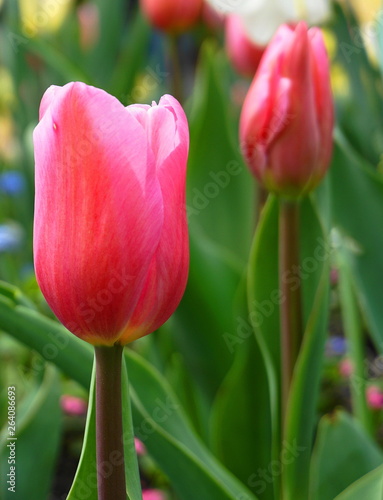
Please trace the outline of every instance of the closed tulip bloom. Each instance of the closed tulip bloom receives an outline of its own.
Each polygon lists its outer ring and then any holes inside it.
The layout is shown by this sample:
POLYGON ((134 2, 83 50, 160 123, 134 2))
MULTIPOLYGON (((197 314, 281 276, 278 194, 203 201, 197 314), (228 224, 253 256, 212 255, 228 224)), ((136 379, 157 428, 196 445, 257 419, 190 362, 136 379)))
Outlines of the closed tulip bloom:
POLYGON ((202 10, 202 0, 140 0, 140 5, 142 10, 152 25, 158 29, 170 32, 181 32, 191 28, 195 25, 199 18, 202 10))
POLYGON ((242 151, 251 170, 265 188, 290 198, 297 198, 315 188, 327 171, 331 158, 334 114, 329 72, 329 63, 321 32, 316 28, 307 29, 306 23, 302 22, 294 29, 285 25, 281 27, 266 50, 245 100, 240 121, 240 136, 242 151))
POLYGON ((36 183, 34 231, 34 257, 37 280, 48 303, 60 321, 77 336, 95 345, 125 344, 155 330, 168 319, 178 305, 185 288, 188 271, 188 239, 185 204, 185 178, 189 139, 187 120, 179 103, 171 96, 163 96, 158 105, 148 106, 135 105, 124 107, 118 100, 101 90, 79 83, 71 83, 61 87, 50 87, 43 97, 40 108, 40 121, 34 132, 36 183))
POLYGON ((226 51, 230 60, 237 72, 244 76, 252 76, 255 74, 264 51, 264 47, 256 44, 252 42, 245 31, 241 17, 233 14, 227 16, 225 24, 225 39, 226 51))

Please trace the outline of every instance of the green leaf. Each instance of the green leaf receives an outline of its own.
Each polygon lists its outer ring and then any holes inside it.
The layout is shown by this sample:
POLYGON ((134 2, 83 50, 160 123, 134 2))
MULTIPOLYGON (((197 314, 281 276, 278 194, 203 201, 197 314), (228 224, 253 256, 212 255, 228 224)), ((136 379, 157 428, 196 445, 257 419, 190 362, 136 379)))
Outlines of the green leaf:
MULTIPOLYGON (((236 352, 236 358, 219 391, 212 409, 211 430, 213 449, 224 464, 230 470, 262 500, 274 500, 272 481, 267 481, 260 471, 264 471, 270 475, 271 453, 271 426, 270 403, 267 375, 263 358, 249 322, 246 297, 241 297, 237 313, 237 328, 231 338, 231 346, 236 352)), ((242 293, 246 295, 246 289, 242 293)))
MULTIPOLYGON (((95 364, 92 373, 91 383, 89 391, 89 401, 87 417, 82 449, 80 458, 74 481, 68 496, 66 500, 75 500, 86 497, 87 500, 98 500, 97 485, 96 430, 95 376, 95 364)), ((124 360, 123 359, 122 383, 123 424, 124 428, 123 440, 124 444, 125 471, 128 500, 142 500, 139 472, 138 468, 137 455, 135 449, 127 373, 124 360)))
POLYGON ((225 341, 225 334, 230 333, 235 326, 233 319, 234 299, 245 266, 253 228, 254 204, 253 180, 240 155, 237 138, 232 131, 233 111, 228 102, 225 81, 228 73, 224 57, 213 43, 207 42, 202 48, 189 116, 191 143, 195 145, 190 151, 188 166, 187 203, 191 253, 189 278, 186 292, 176 315, 179 320, 177 333, 174 338, 189 370, 207 402, 208 410, 234 359, 225 341))
POLYGON ((241 277, 236 261, 223 249, 199 232, 190 228, 190 245, 191 263, 187 287, 180 305, 176 312, 177 326, 174 330, 174 340, 185 360, 197 383, 208 400, 213 399, 232 363, 234 358, 230 343, 227 339, 227 334, 233 330, 233 322, 234 298, 241 277))
POLYGON ((371 166, 356 153, 339 130, 336 134, 336 138, 333 162, 330 171, 330 177, 332 190, 333 220, 343 237, 347 241, 351 256, 351 263, 360 305, 365 318, 369 326, 370 333, 377 349, 383 353, 383 309, 381 305, 381 298, 383 294, 383 283, 381 279, 383 272, 383 262, 381 258, 381 248, 383 248, 383 233, 377 230, 380 226, 383 216, 383 177, 373 170, 371 166), (352 207, 352 217, 350 217, 350 207, 352 207))
MULTIPOLYGON (((272 441, 270 449, 272 459, 278 461, 279 457, 280 427, 279 407, 280 351, 279 318, 278 246, 278 200, 273 196, 269 196, 258 223, 250 255, 247 281, 248 285, 248 319, 253 328, 267 374, 268 386, 270 401, 270 407, 269 412, 271 424, 272 441)), ((275 498, 279 498, 280 474, 277 474, 272 482, 275 498)))
POLYGON ((383 497, 383 466, 381 466, 367 474, 357 481, 334 499, 335 500, 358 500, 362 499, 375 500, 381 500, 383 497))
POLYGON ((183 500, 193 500, 197 497, 201 498, 254 500, 256 497, 249 492, 237 479, 225 470, 222 466, 204 446, 191 428, 176 397, 167 383, 154 368, 132 351, 128 351, 126 359, 131 380, 134 381, 131 391, 132 397, 135 435, 144 443, 153 458, 158 462, 162 469, 169 477, 174 488, 183 500))
MULTIPOLYGON (((355 481, 382 464, 383 458, 382 452, 364 431, 356 420, 342 410, 331 416, 323 417, 319 425, 315 449, 312 459, 311 466, 310 500, 332 500, 346 488, 355 481)), ((369 500, 374 497, 366 496, 369 500)), ((365 497, 359 496, 358 500, 365 497)))
MULTIPOLYGON (((49 319, 37 312, 22 305, 17 305, 10 298, 0 295, 0 327, 21 342, 40 353, 46 359, 54 363, 69 376, 88 389, 89 385, 93 354, 91 346, 82 341, 69 332, 56 322, 49 319)), ((35 360, 31 370, 36 374, 40 373, 44 368, 44 363, 39 360, 35 360)), ((14 292, 20 295, 21 292, 14 292)))
POLYGON ((349 260, 349 253, 346 247, 343 243, 339 234, 337 240, 336 259, 339 275, 339 284, 338 289, 342 315, 343 326, 345 335, 348 342, 348 355, 353 367, 353 371, 351 377, 351 397, 353 414, 367 433, 372 436, 374 432, 371 410, 368 408, 366 395, 367 381, 366 367, 365 363, 366 355, 365 349, 366 341, 363 330, 362 320, 357 301, 357 294, 352 271, 349 260))
POLYGON ((124 22, 124 13, 126 9, 126 4, 125 0, 116 0, 111 8, 109 3, 102 0, 95 0, 95 4, 99 12, 99 18, 100 22, 99 31, 99 36, 96 45, 92 48, 91 52, 87 55, 86 62, 89 67, 89 73, 93 75, 98 85, 103 87, 109 83, 111 75, 116 64, 118 54, 120 46, 124 22))
POLYGON ((139 470, 137 456, 134 439, 134 434, 131 403, 130 396, 130 391, 128 375, 125 358, 123 356, 122 369, 122 386, 123 424, 124 434, 123 438, 125 462, 125 472, 128 500, 142 500, 142 495, 139 470))
MULTIPOLYGON (((110 92, 123 102, 127 104, 132 104, 137 100, 136 96, 132 92, 137 74, 143 67, 147 59, 147 54, 150 38, 152 32, 148 23, 144 18, 139 9, 129 24, 123 39, 121 49, 117 63, 113 71, 110 84, 108 83, 108 88, 110 88, 110 92)), ((161 72, 158 72, 158 65, 154 68, 149 68, 156 74, 153 78, 154 83, 160 83, 161 78, 161 72)))
MULTIPOLYGON (((135 433, 145 444, 154 458, 167 475, 183 500, 195 499, 195 495, 201 492, 201 497, 210 498, 217 500, 257 500, 252 494, 218 462, 196 435, 192 429, 177 399, 163 377, 133 351, 126 349, 126 359, 131 385, 131 391, 134 428, 135 433)), ((54 339, 71 338, 62 347, 51 361, 75 380, 88 388, 93 356, 92 348, 77 339, 56 322, 22 306, 17 306, 8 299, 0 296, 0 328, 43 355, 47 354, 45 338, 53 343, 54 339)))
POLYGON ((254 211, 254 195, 253 180, 241 157, 237 136, 233 135, 232 126, 234 111, 231 107, 227 95, 227 77, 228 71, 224 54, 219 52, 209 40, 202 47, 193 96, 192 107, 189 117, 191 143, 195 146, 190 150, 188 166, 187 204, 190 227, 197 227, 219 245, 230 251, 236 256, 246 262, 253 229, 254 211))
POLYGON ((95 365, 93 367, 89 392, 89 399, 86 424, 84 434, 82 449, 78 466, 76 472, 74 480, 67 498, 67 500, 76 500, 79 498, 85 498, 88 500, 98 500, 97 487, 96 452, 96 443, 95 438, 96 434, 95 411, 95 365))
POLYGON ((38 56, 50 67, 54 69, 63 79, 65 83, 69 81, 81 81, 88 84, 92 84, 92 79, 82 68, 78 66, 59 49, 53 45, 51 40, 39 37, 28 39, 28 43, 27 47, 29 51, 38 56))
POLYGON ((41 385, 32 390, 30 397, 19 403, 17 398, 18 388, 16 382, 16 418, 15 465, 8 463, 10 452, 9 446, 13 441, 9 438, 7 422, 0 435, 0 474, 3 479, 0 487, 1 497, 4 500, 31 498, 35 500, 44 500, 48 497, 55 470, 55 465, 60 447, 60 440, 62 424, 62 415, 60 405, 60 382, 57 371, 53 366, 49 365, 45 369, 41 385), (7 474, 10 474, 10 466, 15 466, 16 480, 15 492, 9 491, 10 484, 6 483, 7 474), (38 449, 38 461, 32 456, 38 449))
POLYGON ((383 102, 380 91, 381 75, 375 66, 371 64, 364 45, 363 28, 359 27, 357 17, 350 2, 333 4, 336 15, 332 17, 331 27, 336 37, 336 56, 335 61, 342 66, 348 77, 350 86, 350 95, 343 95, 341 99, 336 100, 338 122, 356 149, 366 158, 373 162, 378 162, 381 152, 381 143, 383 139, 383 102))

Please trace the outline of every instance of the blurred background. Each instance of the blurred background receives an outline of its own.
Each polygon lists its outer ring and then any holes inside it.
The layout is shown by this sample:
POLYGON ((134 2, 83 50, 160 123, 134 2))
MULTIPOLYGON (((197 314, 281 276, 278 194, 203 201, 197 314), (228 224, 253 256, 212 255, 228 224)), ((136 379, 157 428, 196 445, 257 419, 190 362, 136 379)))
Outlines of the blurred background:
MULTIPOLYGON (((191 135, 187 206, 190 229, 191 263, 189 285, 176 315, 157 333, 134 343, 133 349, 164 375, 185 409, 194 431, 237 477, 245 482, 250 472, 230 450, 235 438, 226 438, 221 412, 231 404, 242 366, 249 368, 242 337, 236 335, 242 325, 243 281, 262 196, 241 158, 238 136, 238 122, 242 103, 264 48, 248 40, 237 47, 234 36, 244 36, 237 25, 232 33, 223 13, 203 4, 195 21, 186 29, 157 28, 136 1, 4 0, 0 2, 0 279, 4 282, 2 294, 11 296, 17 286, 26 302, 47 317, 54 318, 36 285, 33 267, 32 244, 34 181, 32 134, 38 120, 38 107, 44 91, 50 86, 79 80, 101 88, 117 97, 124 105, 157 101, 164 93, 172 93, 182 102, 188 115, 191 135)), ((333 236, 353 256, 363 312, 362 329, 366 389, 375 446, 383 445, 383 382, 381 286, 376 279, 382 269, 380 228, 383 202, 380 187, 362 190, 359 177, 343 182, 349 165, 362 164, 367 177, 383 175, 383 96, 382 75, 383 13, 380 1, 332 1, 332 15, 322 24, 332 64, 332 82, 336 102, 338 145, 335 158, 340 166, 319 190, 317 197, 323 200, 331 190, 333 201, 329 225, 333 236), (361 245, 375 243, 367 259, 359 260, 361 245)), ((28 408, 35 407, 51 445, 49 465, 39 476, 33 468, 34 500, 62 500, 67 496, 78 462, 86 417, 87 390, 62 372, 50 373, 39 354, 5 332, 0 332, 0 423, 6 422, 6 386, 18 386, 18 397, 28 417, 28 408), (49 380, 54 388, 42 406, 37 405, 34 391, 49 380)), ((340 309, 337 262, 334 258, 331 275, 332 291, 329 337, 326 347, 319 411, 322 416, 340 406, 351 411, 350 382, 353 370, 340 309)), ((144 490, 158 490, 146 499, 177 498, 170 478, 137 441, 144 490)), ((21 428, 26 435, 45 436, 31 414, 21 428)), ((238 442, 246 442, 246 436, 240 437, 240 423, 232 414, 226 423, 236 429, 238 442)), ((30 439, 31 456, 38 455, 38 440, 30 439)))

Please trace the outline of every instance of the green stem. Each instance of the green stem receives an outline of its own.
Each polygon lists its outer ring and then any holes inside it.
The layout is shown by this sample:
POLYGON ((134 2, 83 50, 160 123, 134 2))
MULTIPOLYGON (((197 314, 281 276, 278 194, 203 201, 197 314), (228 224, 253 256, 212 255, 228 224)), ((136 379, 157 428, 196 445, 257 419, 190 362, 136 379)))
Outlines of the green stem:
POLYGON ((299 270, 300 266, 299 243, 299 202, 280 200, 279 215, 279 284, 282 298, 280 308, 281 344, 281 358, 282 367, 281 371, 282 403, 282 426, 285 418, 292 376, 302 340, 303 334, 302 306, 301 295, 301 280, 299 270))
POLYGON ((123 347, 119 345, 111 347, 100 346, 95 348, 96 364, 96 432, 98 500, 126 500, 126 490, 124 461, 122 411, 121 384, 121 368, 123 347))
POLYGON ((353 411, 355 415, 368 434, 374 435, 372 416, 367 404, 366 395, 366 389, 365 356, 365 346, 360 313, 353 282, 347 262, 343 256, 339 256, 338 260, 339 270, 339 294, 342 313, 343 324, 346 337, 348 341, 350 356, 353 369, 351 377, 351 395, 353 411))
POLYGON ((171 61, 172 83, 172 94, 182 105, 183 101, 183 87, 181 66, 180 61, 180 57, 178 45, 178 37, 174 34, 170 34, 169 37, 170 57, 171 61))

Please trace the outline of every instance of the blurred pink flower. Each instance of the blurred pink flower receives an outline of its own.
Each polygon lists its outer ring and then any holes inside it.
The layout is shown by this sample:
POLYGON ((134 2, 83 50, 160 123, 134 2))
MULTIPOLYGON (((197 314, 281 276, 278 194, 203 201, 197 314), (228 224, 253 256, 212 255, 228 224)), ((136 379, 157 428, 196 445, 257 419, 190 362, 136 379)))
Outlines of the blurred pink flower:
POLYGON ((353 366, 352 361, 348 358, 343 358, 339 363, 339 372, 343 377, 348 378, 352 375, 353 371, 353 366))
POLYGON ((137 438, 134 438, 135 446, 135 448, 137 455, 145 455, 147 452, 145 445, 137 438))
POLYGON ((382 409, 383 407, 383 393, 379 387, 377 386, 372 386, 368 387, 366 392, 367 402, 371 409, 382 409))
POLYGON ((332 268, 330 272, 330 281, 332 286, 336 286, 338 284, 339 278, 339 273, 338 269, 334 268, 332 268))
POLYGON ((100 32, 100 27, 99 10, 97 5, 93 3, 89 2, 82 4, 78 7, 77 12, 79 27, 80 44, 83 50, 90 50, 96 43, 99 38, 100 32))
POLYGON ((143 490, 143 500, 166 500, 166 496, 165 495, 161 490, 153 489, 146 489, 148 490, 143 490))
POLYGON ((226 51, 231 62, 237 72, 245 76, 253 77, 257 69, 265 49, 265 47, 258 45, 251 41, 244 29, 242 18, 234 14, 226 16, 225 31, 225 43, 226 51))
POLYGON ((83 398, 67 395, 63 395, 60 401, 62 410, 68 415, 75 416, 81 416, 86 414, 87 410, 87 402, 83 398))

